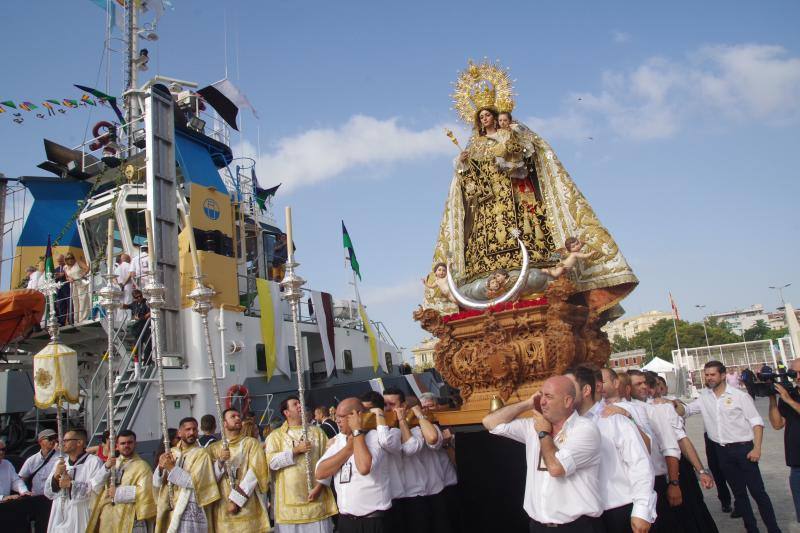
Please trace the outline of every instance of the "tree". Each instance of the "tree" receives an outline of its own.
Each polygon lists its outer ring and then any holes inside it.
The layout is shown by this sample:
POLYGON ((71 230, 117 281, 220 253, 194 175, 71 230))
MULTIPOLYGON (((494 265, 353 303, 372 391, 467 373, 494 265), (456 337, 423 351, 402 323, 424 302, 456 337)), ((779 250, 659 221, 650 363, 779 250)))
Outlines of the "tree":
POLYGON ((771 331, 772 331, 764 320, 759 320, 751 327, 744 331, 743 336, 746 341, 761 340, 767 339, 771 331))
MULTIPOLYGON (((654 357, 659 357, 668 361, 672 361, 672 350, 676 349, 675 329, 671 319, 662 319, 646 331, 641 332, 629 339, 625 339, 618 336, 612 340, 612 351, 616 352, 642 348, 646 350, 647 354, 646 360, 650 361, 654 357)), ((706 346, 706 331, 708 335, 708 343, 712 345, 736 342, 740 339, 727 328, 718 322, 707 321, 705 331, 702 322, 694 323, 679 320, 676 324, 681 348, 706 346)))

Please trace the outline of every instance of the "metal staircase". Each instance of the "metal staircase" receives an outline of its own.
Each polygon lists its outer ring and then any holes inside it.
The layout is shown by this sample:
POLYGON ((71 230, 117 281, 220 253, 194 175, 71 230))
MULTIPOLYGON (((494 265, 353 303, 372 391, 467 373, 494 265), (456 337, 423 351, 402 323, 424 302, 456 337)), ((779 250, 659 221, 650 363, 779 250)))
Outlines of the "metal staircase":
MULTIPOLYGON (((113 332, 114 338, 115 354, 112 364, 115 377, 114 404, 114 428, 116 432, 131 426, 139 412, 141 401, 145 396, 155 372, 155 364, 141 365, 137 376, 134 354, 145 353, 150 347, 152 336, 145 338, 150 326, 149 318, 138 339, 132 339, 127 336, 129 323, 127 320, 113 332)), ((107 388, 108 366, 106 355, 92 378, 88 389, 87 406, 85 413, 86 427, 92 430, 90 441, 93 445, 101 442, 103 433, 108 427, 108 403, 107 388)), ((103 327, 108 334, 107 323, 103 321, 103 327)))

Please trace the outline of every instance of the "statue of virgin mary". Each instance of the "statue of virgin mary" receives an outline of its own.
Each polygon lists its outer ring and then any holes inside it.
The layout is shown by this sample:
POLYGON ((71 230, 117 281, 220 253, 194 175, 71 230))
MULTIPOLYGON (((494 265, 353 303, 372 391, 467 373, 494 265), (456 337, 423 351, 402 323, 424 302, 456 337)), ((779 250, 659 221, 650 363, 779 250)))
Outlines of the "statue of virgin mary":
MULTIPOLYGON (((638 281, 611 235, 601 223, 547 142, 511 116, 514 105, 512 87, 507 71, 492 63, 470 64, 460 75, 453 95, 455 108, 463 120, 472 126, 472 134, 466 147, 457 158, 433 258, 435 276, 441 278, 441 265, 446 264, 460 294, 487 301, 499 290, 502 280, 510 283, 521 274, 523 245, 527 251, 531 266, 521 292, 522 299, 542 294, 548 283, 561 274, 569 275, 591 312, 611 318, 619 313, 618 303, 634 289, 638 281)), ((456 300, 441 280, 426 284, 424 306, 446 314, 458 311, 456 300)))

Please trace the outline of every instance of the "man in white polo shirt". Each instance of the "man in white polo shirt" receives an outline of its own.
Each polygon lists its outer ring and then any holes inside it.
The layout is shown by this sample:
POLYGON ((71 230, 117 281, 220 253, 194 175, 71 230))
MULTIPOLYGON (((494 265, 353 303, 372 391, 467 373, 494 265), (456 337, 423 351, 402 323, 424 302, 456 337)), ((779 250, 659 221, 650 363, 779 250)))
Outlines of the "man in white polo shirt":
POLYGON ((333 438, 326 452, 316 465, 316 479, 321 480, 334 477, 339 512, 338 529, 339 533, 380 533, 388 530, 387 512, 391 507, 391 495, 387 465, 384 457, 385 453, 378 442, 377 431, 364 432, 361 417, 365 409, 358 398, 347 398, 339 403, 336 410, 336 420, 341 432, 333 438))
POLYGON ((685 407, 685 416, 702 413, 706 432, 715 449, 720 465, 731 487, 738 510, 742 515, 747 532, 752 533, 759 531, 747 491, 757 503, 762 520, 770 533, 780 533, 771 501, 765 490, 758 463, 760 458, 764 424, 754 405, 752 398, 745 392, 726 385, 726 367, 720 361, 708 361, 704 367, 705 387, 698 398, 685 407))
POLYGON ((530 533, 547 533, 555 529, 566 532, 593 533, 605 531, 602 521, 603 503, 600 496, 600 433, 594 423, 575 412, 575 387, 570 379, 564 376, 554 376, 545 381, 540 391, 526 401, 509 405, 486 416, 483 420, 484 425, 492 434, 507 437, 526 445, 527 474, 523 508, 531 518, 530 533), (529 412, 533 418, 519 418, 529 412))
POLYGON ((32 495, 30 505, 32 518, 35 523, 35 533, 44 533, 47 529, 52 501, 44 495, 44 485, 57 461, 56 453, 57 433, 51 429, 46 429, 39 432, 37 439, 41 450, 26 460, 19 472, 21 478, 30 486, 32 495))
POLYGON ((618 533, 646 533, 656 518, 656 504, 657 496, 654 490, 654 473, 648 452, 631 415, 614 414, 603 418, 594 408, 597 385, 595 371, 591 368, 579 365, 564 374, 573 380, 576 387, 576 409, 581 416, 595 422, 601 434, 600 453, 600 484, 602 499, 604 504, 603 521, 607 531, 618 533))

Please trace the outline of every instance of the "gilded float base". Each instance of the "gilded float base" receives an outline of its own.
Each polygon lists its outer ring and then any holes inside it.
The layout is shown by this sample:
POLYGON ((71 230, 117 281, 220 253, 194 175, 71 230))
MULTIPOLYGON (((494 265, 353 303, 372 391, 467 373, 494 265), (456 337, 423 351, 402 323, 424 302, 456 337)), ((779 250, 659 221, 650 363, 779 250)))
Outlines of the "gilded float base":
POLYGON ((439 339, 434 352, 435 366, 449 385, 459 389, 463 403, 460 409, 437 412, 437 420, 446 425, 459 425, 478 424, 489 411, 492 398, 497 395, 506 404, 520 401, 533 395, 548 377, 561 373, 569 367, 582 362, 589 362, 599 365, 604 365, 610 354, 610 344, 605 334, 601 331, 598 317, 593 315, 576 294, 574 285, 567 278, 560 278, 548 286, 544 300, 537 302, 521 301, 504 310, 488 310, 480 314, 466 313, 444 317, 432 309, 418 309, 413 315, 423 328, 439 339))

